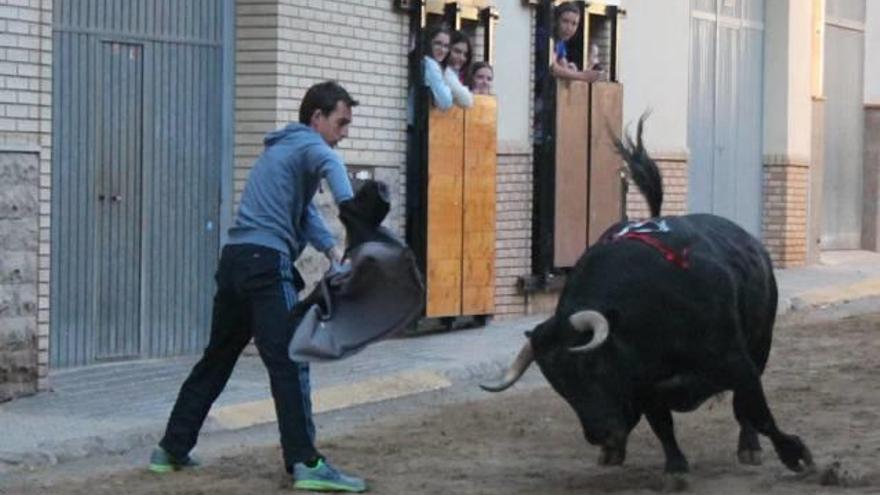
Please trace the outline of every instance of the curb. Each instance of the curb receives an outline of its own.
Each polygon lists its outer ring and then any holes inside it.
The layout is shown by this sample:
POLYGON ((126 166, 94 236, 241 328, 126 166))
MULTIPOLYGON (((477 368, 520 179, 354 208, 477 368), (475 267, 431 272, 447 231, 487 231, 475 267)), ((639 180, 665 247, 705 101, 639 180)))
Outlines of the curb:
POLYGON ((880 296, 880 278, 873 278, 864 280, 854 283, 837 285, 805 292, 805 293, 791 298, 790 302, 792 309, 807 309, 811 308, 835 305, 872 297, 880 296))
MULTIPOLYGON (((357 382, 318 389, 312 393, 313 415, 388 400, 397 399, 416 394, 447 388, 452 385, 451 381, 437 372, 426 370, 413 370, 390 375, 379 376, 357 382)), ((207 420, 218 428, 210 431, 234 431, 277 421, 273 398, 236 404, 213 409, 207 420)))

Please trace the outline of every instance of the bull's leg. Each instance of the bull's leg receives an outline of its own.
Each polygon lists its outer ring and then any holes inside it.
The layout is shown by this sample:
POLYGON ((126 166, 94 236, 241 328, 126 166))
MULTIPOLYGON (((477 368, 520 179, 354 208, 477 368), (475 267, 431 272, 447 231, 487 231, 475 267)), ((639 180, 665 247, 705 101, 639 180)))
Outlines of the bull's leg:
POLYGON ((754 465, 762 465, 762 451, 758 437, 758 433, 750 423, 746 421, 740 421, 740 430, 737 453, 738 459, 741 464, 754 465))
POLYGON ((672 415, 669 409, 662 405, 658 404, 654 404, 645 410, 645 415, 653 431, 660 441, 666 458, 665 470, 668 474, 681 473, 685 473, 689 471, 689 465, 677 442, 675 435, 672 415))
POLYGON ((739 423, 742 424, 747 423, 752 425, 756 430, 770 439, 781 461, 790 469, 799 473, 805 468, 813 468, 814 466, 811 453, 798 436, 782 432, 777 426, 768 406, 766 399, 759 377, 755 376, 749 380, 741 382, 740 386, 734 389, 734 412, 739 423))

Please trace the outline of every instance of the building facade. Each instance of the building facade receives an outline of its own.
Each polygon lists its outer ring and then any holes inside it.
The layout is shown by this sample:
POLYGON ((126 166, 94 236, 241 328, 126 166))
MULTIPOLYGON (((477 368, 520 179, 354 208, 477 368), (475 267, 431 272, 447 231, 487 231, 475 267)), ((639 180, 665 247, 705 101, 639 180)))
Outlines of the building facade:
MULTIPOLYGON (((408 2, 392 0, 201 0, 0 0, 0 375, 0 401, 48 387, 49 370, 116 360, 198 353, 207 340, 213 267, 251 164, 261 151, 264 133, 296 119, 299 101, 311 83, 337 79, 360 101, 350 135, 339 150, 355 177, 383 179, 395 192, 387 226, 402 233, 405 225, 408 55, 413 46, 408 2)), ((864 0, 621 0, 605 2, 620 7, 618 81, 623 85, 623 123, 634 123, 645 110, 652 111, 645 130, 648 148, 660 164, 666 185, 665 214, 708 211, 732 218, 763 240, 778 267, 816 263, 822 249, 880 249, 880 66, 880 7, 864 0)), ((494 38, 495 92, 498 104, 495 269, 495 318, 552 309, 555 292, 524 293, 522 279, 532 274, 533 147, 536 9, 539 2, 526 0, 460 1, 461 7, 494 7, 500 16, 494 38)), ((298 264, 307 279, 316 280, 325 268, 320 257, 309 251, 298 264)), ((632 188, 627 197, 627 216, 644 218, 647 209, 632 188)), ((318 202, 332 216, 332 201, 323 193, 318 202)), ((479 35, 478 54, 488 53, 479 35)))

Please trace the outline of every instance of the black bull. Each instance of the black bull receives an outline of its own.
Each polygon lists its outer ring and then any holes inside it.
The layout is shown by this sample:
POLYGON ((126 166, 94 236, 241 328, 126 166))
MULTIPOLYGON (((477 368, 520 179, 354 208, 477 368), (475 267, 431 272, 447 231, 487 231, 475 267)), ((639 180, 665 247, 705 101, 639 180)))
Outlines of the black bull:
POLYGON ((633 179, 646 198, 653 217, 649 223, 614 225, 582 255, 568 278, 554 315, 527 334, 527 341, 501 382, 481 385, 488 391, 499 391, 511 386, 534 360, 551 385, 575 410, 588 443, 601 446, 600 465, 621 464, 625 458, 627 437, 643 414, 662 444, 668 474, 688 472, 688 462, 676 442, 671 411, 692 411, 708 398, 723 391, 732 390, 734 415, 740 426, 738 456, 741 463, 760 464, 759 432, 771 440, 781 461, 795 472, 813 466, 810 452, 797 436, 780 431, 769 409, 760 378, 768 359, 777 305, 777 288, 768 253, 756 239, 732 222, 710 214, 659 217, 663 189, 658 168, 642 147, 642 120, 639 124, 636 142, 616 143, 633 179))

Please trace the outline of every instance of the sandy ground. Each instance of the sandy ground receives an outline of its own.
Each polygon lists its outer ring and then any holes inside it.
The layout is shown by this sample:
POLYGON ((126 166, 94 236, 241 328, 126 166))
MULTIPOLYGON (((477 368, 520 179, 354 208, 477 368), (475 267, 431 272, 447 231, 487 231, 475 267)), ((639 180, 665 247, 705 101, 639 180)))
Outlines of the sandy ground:
MULTIPOLYGON (((605 468, 596 466, 597 449, 585 443, 573 413, 548 387, 511 391, 460 404, 440 406, 423 414, 374 422, 356 435, 324 439, 320 447, 337 464, 367 477, 373 494, 487 494, 654 493, 664 489, 663 458, 659 444, 643 420, 630 437, 627 462, 623 467, 605 468)), ((800 435, 812 450, 818 465, 817 473, 801 476, 788 472, 776 458, 766 438, 763 466, 743 466, 736 463, 737 426, 732 417, 729 395, 712 401, 693 413, 675 416, 680 443, 691 463, 689 493, 735 494, 760 493, 818 494, 831 493, 880 493, 880 314, 822 323, 804 323, 791 318, 777 329, 775 344, 764 380, 773 412, 784 430, 800 435)), ((290 482, 280 468, 278 448, 251 448, 213 459, 199 470, 160 476, 138 469, 94 476, 86 473, 49 484, 37 482, 19 493, 85 494, 192 494, 291 493, 290 482)))

